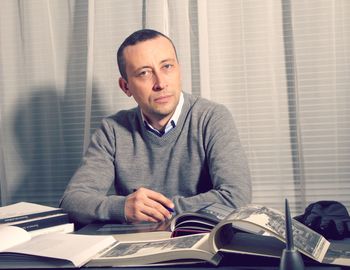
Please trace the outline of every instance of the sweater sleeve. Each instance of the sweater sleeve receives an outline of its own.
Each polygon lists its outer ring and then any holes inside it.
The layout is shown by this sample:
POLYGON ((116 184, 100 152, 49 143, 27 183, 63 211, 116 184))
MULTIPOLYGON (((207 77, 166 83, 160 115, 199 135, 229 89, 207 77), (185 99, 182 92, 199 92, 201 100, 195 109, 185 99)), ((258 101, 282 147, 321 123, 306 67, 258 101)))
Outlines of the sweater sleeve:
POLYGON ((106 195, 114 181, 115 173, 114 161, 115 151, 115 134, 108 124, 108 120, 104 119, 100 128, 96 130, 92 136, 90 144, 84 156, 80 166, 72 178, 66 189, 60 202, 60 206, 69 213, 72 220, 79 223, 84 224, 97 220, 112 220, 122 222, 124 221, 124 212, 125 196, 106 195))
POLYGON ((216 202, 222 203, 235 208, 245 205, 251 201, 251 181, 247 158, 246 157, 239 138, 238 132, 235 126, 233 118, 229 110, 224 105, 216 105, 214 109, 207 113, 203 119, 202 124, 204 145, 206 158, 212 185, 212 189, 204 193, 201 193, 190 197, 176 196, 173 199, 177 213, 180 213, 195 208, 203 207, 203 203, 216 202))

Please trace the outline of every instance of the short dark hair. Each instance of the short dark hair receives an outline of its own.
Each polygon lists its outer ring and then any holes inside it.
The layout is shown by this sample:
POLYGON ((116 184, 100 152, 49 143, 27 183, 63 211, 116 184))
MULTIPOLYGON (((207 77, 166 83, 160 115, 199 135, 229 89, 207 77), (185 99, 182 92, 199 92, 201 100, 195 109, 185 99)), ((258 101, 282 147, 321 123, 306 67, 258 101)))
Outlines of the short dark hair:
POLYGON ((175 47, 171 39, 162 33, 152 29, 142 29, 133 33, 126 38, 120 46, 117 53, 117 61, 120 74, 125 80, 127 80, 126 67, 126 65, 124 55, 124 49, 129 46, 136 45, 137 43, 149 40, 156 38, 160 36, 164 37, 170 41, 174 49, 176 57, 177 58, 176 48, 175 47))

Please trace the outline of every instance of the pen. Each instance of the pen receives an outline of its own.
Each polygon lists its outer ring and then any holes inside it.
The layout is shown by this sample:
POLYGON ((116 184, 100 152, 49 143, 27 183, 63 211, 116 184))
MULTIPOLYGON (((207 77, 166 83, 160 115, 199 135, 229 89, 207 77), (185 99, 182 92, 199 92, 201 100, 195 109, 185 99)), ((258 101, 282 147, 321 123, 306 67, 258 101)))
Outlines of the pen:
POLYGON ((174 209, 168 207, 163 205, 169 212, 174 213, 174 209))

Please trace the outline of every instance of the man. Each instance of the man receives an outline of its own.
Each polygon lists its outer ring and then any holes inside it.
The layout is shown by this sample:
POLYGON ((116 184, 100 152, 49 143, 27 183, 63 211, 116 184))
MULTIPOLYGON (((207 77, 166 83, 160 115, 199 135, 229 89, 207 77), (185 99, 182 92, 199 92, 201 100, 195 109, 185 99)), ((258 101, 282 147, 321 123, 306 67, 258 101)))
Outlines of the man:
POLYGON ((61 200, 61 207, 67 210, 76 222, 87 223, 95 220, 120 222, 161 221, 171 217, 173 211, 179 213, 212 202, 220 202, 235 208, 248 203, 251 198, 251 185, 248 167, 231 114, 224 106, 186 93, 181 91, 180 67, 177 57, 175 47, 170 39, 157 31, 145 29, 131 34, 118 49, 118 64, 121 76, 119 86, 126 95, 135 99, 139 106, 129 110, 121 111, 103 120, 100 128, 95 131, 81 165, 71 180, 61 200), (114 184, 115 194, 111 195, 106 194, 114 184))

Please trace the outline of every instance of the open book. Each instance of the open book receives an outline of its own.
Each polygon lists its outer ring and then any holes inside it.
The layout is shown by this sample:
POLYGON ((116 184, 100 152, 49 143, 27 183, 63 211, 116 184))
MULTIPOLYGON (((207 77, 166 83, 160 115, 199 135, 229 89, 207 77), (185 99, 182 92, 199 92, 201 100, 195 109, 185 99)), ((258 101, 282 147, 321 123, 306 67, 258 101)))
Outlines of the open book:
MULTIPOLYGON (((250 205, 233 211, 222 219, 222 215, 217 215, 216 211, 209 211, 211 217, 207 219, 215 223, 210 232, 200 233, 202 229, 196 225, 202 224, 203 218, 206 214, 206 210, 191 215, 187 213, 174 218, 170 227, 174 230, 178 229, 183 220, 178 217, 183 217, 187 220, 192 220, 192 223, 187 223, 185 230, 191 229, 194 234, 182 235, 176 237, 143 241, 119 241, 104 252, 97 254, 86 266, 131 266, 159 264, 167 264, 202 261, 211 263, 215 266, 219 264, 223 254, 230 253, 236 253, 275 257, 280 257, 285 245, 285 216, 281 212, 262 206, 250 205), (195 224, 194 220, 201 216, 200 222, 195 224), (219 221, 213 219, 212 214, 218 217, 219 221)), ((350 254, 344 250, 330 244, 324 237, 294 219, 293 221, 294 245, 300 252, 318 262, 350 266, 350 254)))
POLYGON ((232 208, 228 206, 218 203, 212 203, 208 205, 195 211, 187 211, 173 217, 170 222, 170 229, 172 233, 172 237, 195 234, 196 233, 204 233, 212 231, 217 224, 226 217, 232 212, 232 208))
POLYGON ((4 226, 0 228, 0 268, 4 269, 17 268, 32 268, 55 267, 80 267, 90 260, 95 255, 116 242, 112 236, 102 236, 80 235, 61 233, 59 232, 49 233, 33 236, 24 229, 14 226, 4 226))
POLYGON ((150 222, 144 222, 129 224, 123 224, 100 222, 94 222, 87 225, 75 232, 79 234, 96 235, 113 235, 119 239, 120 239, 120 235, 129 234, 132 240, 132 236, 138 237, 141 233, 169 231, 169 236, 175 237, 176 236, 189 235, 199 233, 209 232, 222 220, 232 212, 232 208, 222 204, 216 203, 212 203, 198 210, 186 212, 173 216, 171 220, 167 220, 163 222, 156 223, 150 222))

